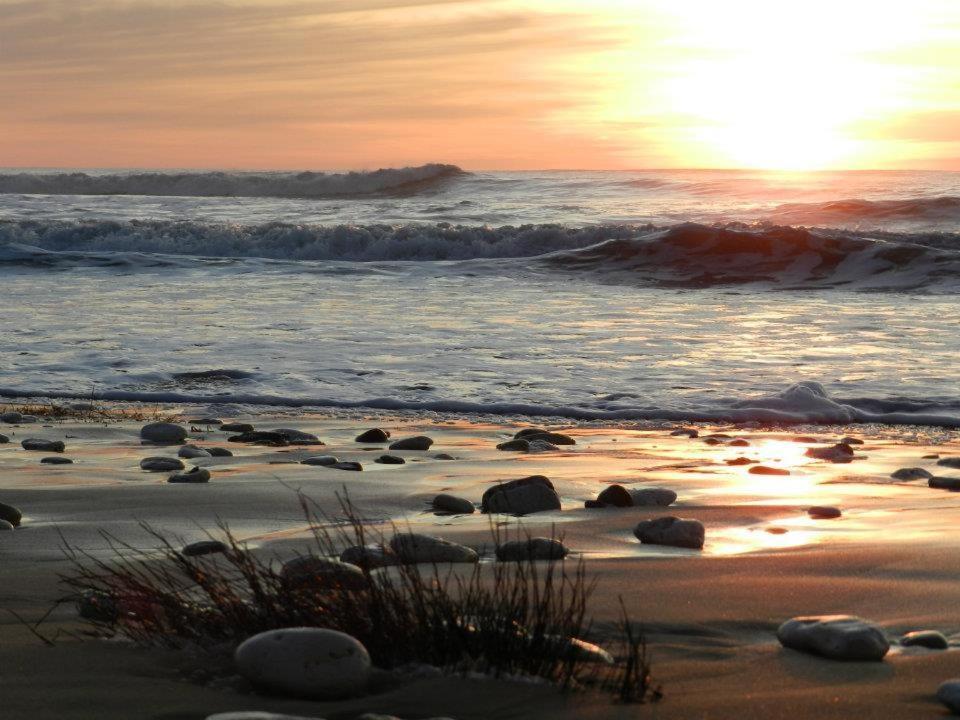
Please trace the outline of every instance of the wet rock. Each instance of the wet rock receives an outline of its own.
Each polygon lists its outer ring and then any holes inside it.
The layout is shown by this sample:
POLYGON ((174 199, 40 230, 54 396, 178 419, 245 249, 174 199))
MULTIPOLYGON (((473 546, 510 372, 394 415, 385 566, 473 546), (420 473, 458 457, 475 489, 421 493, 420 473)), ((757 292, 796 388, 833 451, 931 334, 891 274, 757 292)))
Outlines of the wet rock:
POLYGON ((901 638, 900 643, 902 646, 909 647, 917 646, 931 649, 944 650, 949 647, 948 639, 942 633, 932 630, 925 630, 921 631, 915 631, 907 633, 901 638))
POLYGON ((741 456, 736 458, 726 460, 725 463, 730 466, 744 466, 754 464, 759 462, 746 457, 741 456))
POLYGON ((73 464, 73 460, 69 458, 58 456, 52 456, 48 457, 45 457, 40 460, 41 464, 49 464, 56 465, 73 464))
POLYGON ((544 476, 537 475, 502 483, 487 489, 482 496, 481 511, 485 513, 499 513, 521 515, 550 510, 559 510, 561 506, 560 498, 550 480, 544 476))
POLYGON ((499 545, 496 550, 496 556, 499 561, 510 562, 518 562, 532 560, 555 560, 562 559, 569 554, 569 549, 560 541, 552 538, 540 537, 534 537, 529 539, 510 541, 499 545))
POLYGON ((397 565, 400 561, 390 548, 377 544, 370 544, 363 546, 350 546, 340 553, 340 561, 364 568, 373 569, 397 565))
POLYGON ((246 433, 254 431, 255 428, 253 424, 236 422, 234 423, 229 423, 223 424, 220 428, 221 431, 227 432, 246 433))
POLYGON ((686 436, 692 439, 699 437, 699 430, 692 428, 684 428, 675 430, 670 433, 671 436, 686 436))
POLYGON ((556 452, 560 451, 559 447, 541 439, 528 440, 529 445, 528 450, 531 453, 556 452))
POLYGON ((839 443, 829 447, 809 448, 805 451, 805 455, 812 458, 824 460, 835 463, 842 463, 849 462, 853 459, 854 455, 852 447, 844 443, 839 443))
POLYGON ((375 459, 375 463, 384 464, 400 465, 405 464, 404 458, 393 455, 385 454, 375 459))
POLYGON ((522 439, 532 435, 540 435, 550 432, 543 428, 537 428, 525 428, 515 433, 514 438, 517 439, 522 439))
POLYGON ((340 461, 328 466, 332 469, 347 471, 363 471, 363 467, 361 463, 353 461, 340 461))
POLYGON ((949 457, 938 460, 937 465, 940 466, 958 469, 960 469, 960 457, 949 457))
POLYGON ((937 454, 929 454, 921 456, 921 459, 939 459, 941 455, 937 454))
POLYGON ((630 493, 622 486, 618 484, 613 484, 601 491, 595 501, 605 506, 622 507, 629 507, 633 505, 633 499, 630 493))
POLYGON ((559 433, 543 431, 538 433, 530 433, 521 437, 530 442, 537 440, 546 442, 552 445, 559 446, 577 445, 575 439, 567 435, 559 433))
POLYGON ((475 511, 475 506, 469 500, 448 494, 439 494, 432 499, 431 506, 433 510, 443 512, 457 514, 473 514, 475 511))
POLYGON ((436 537, 427 535, 410 533, 399 533, 391 539, 390 546, 399 560, 404 563, 474 563, 479 561, 479 555, 473 549, 436 537))
POLYGON ((792 438, 793 442, 804 444, 816 444, 821 441, 816 438, 808 436, 797 436, 792 438))
POLYGON ((746 447, 750 446, 750 442, 745 439, 741 438, 733 439, 729 444, 729 446, 734 447, 746 447))
POLYGON ((117 620, 119 612, 116 602, 112 596, 106 592, 90 589, 82 592, 76 600, 75 605, 78 613, 82 618, 96 622, 105 623, 111 623, 117 620))
POLYGON ((195 542, 187 545, 181 551, 183 555, 190 557, 195 557, 212 554, 226 553, 228 549, 227 545, 221 541, 211 540, 195 542))
POLYGON ((0 531, 11 531, 15 530, 15 526, 7 520, 0 519, 0 531))
POLYGON ((864 444, 864 440, 851 436, 847 436, 842 438, 839 442, 843 444, 852 445, 860 445, 864 444))
POLYGON ((389 441, 390 434, 389 432, 379 428, 373 428, 365 431, 355 438, 355 442, 361 443, 376 444, 385 443, 389 441))
POLYGON ((315 456, 306 458, 301 460, 301 464, 316 466, 333 466, 340 462, 335 456, 329 455, 324 455, 320 456, 315 456))
POLYGON ((935 489, 941 489, 953 491, 960 491, 960 478, 955 477, 935 476, 928 479, 928 487, 935 489))
POLYGON ((807 511, 809 516, 814 519, 833 519, 841 517, 842 513, 841 510, 835 507, 825 506, 812 506, 807 511))
POLYGON ((1 434, 0 435, 0 444, 5 444, 10 442, 10 440, 8 436, 1 434))
POLYGON ((371 668, 369 655, 361 643, 350 636, 334 630, 315 628, 289 628, 261 633, 244 641, 233 654, 237 670, 243 677, 256 686, 279 694, 320 699, 335 699, 362 693, 368 685, 371 668))
POLYGON ((933 474, 923 468, 916 467, 912 468, 901 468, 890 474, 892 478, 901 481, 912 481, 922 479, 928 479, 934 476, 933 474))
POLYGON ((145 458, 140 461, 139 465, 142 470, 149 472, 170 472, 184 469, 185 465, 180 459, 167 457, 156 456, 145 458))
POLYGON ((501 451, 524 452, 530 452, 530 443, 527 439, 514 439, 497 444, 496 449, 501 451))
POLYGON ((757 465, 750 468, 748 472, 752 474, 775 476, 789 476, 790 472, 786 469, 776 468, 761 465, 757 465))
POLYGON ((431 438, 424 436, 415 436, 396 441, 389 446, 389 450, 407 450, 424 451, 429 449, 433 443, 431 438))
POLYGON ((206 450, 193 445, 188 445, 181 446, 181 447, 178 451, 178 457, 186 459, 205 458, 212 457, 211 453, 206 450))
POLYGON ((642 521, 634 529, 635 536, 643 543, 693 549, 702 549, 705 539, 705 533, 704 526, 699 521, 683 519, 671 516, 642 521))
POLYGON ((606 504, 597 500, 586 500, 584 503, 584 507, 588 509, 600 509, 608 507, 606 504))
POLYGON ((0 422, 7 424, 20 424, 22 418, 22 414, 18 412, 11 411, 0 414, 0 422))
POLYGON ((282 436, 290 445, 325 445, 316 435, 294 429, 280 428, 272 431, 274 434, 282 436))
POLYGON ((634 506, 654 506, 667 507, 677 500, 677 493, 672 490, 664 488, 646 487, 641 488, 630 488, 628 491, 632 499, 634 506))
POLYGON ((183 442, 187 436, 187 430, 181 426, 173 423, 161 422, 155 422, 143 426, 140 431, 140 438, 145 441, 158 444, 178 444, 183 442))
POLYGON ((15 527, 20 525, 22 518, 22 512, 16 507, 4 503, 0 503, 0 519, 8 522, 15 527))
POLYGON ((722 444, 721 440, 714 437, 708 437, 703 440, 703 442, 708 445, 714 446, 722 444))
POLYGON ((814 616, 794 618, 782 624, 777 632, 778 639, 784 647, 837 660, 858 661, 881 661, 889 649, 889 643, 881 629, 874 624, 854 616, 836 615, 834 616, 814 616))
POLYGON ((65 443, 62 441, 55 441, 33 438, 22 440, 21 445, 25 450, 32 451, 55 452, 63 452, 65 449, 65 443))
POLYGON ((716 439, 722 441, 727 441, 733 439, 730 435, 722 433, 712 433, 704 437, 711 439, 716 439))
POLYGON ((332 560, 308 555, 295 558, 283 564, 280 573, 281 580, 288 589, 336 590, 362 590, 368 587, 367 578, 358 566, 338 560, 332 560))
POLYGON ((234 442, 248 444, 253 444, 279 447, 283 447, 289 444, 286 437, 279 433, 268 431, 248 431, 228 438, 228 442, 234 442))
POLYGON ((949 709, 954 714, 960 714, 960 679, 954 679, 943 682, 938 688, 936 695, 937 699, 949 709))
POLYGON ((233 453, 229 449, 217 447, 209 447, 211 448, 206 448, 207 452, 213 457, 233 457, 233 453))
POLYGON ((208 470, 194 466, 190 471, 173 475, 168 478, 167 483, 205 483, 209 482, 211 476, 208 470))
POLYGON ((434 454, 434 459, 441 460, 455 460, 455 457, 447 453, 440 453, 435 455, 434 454))

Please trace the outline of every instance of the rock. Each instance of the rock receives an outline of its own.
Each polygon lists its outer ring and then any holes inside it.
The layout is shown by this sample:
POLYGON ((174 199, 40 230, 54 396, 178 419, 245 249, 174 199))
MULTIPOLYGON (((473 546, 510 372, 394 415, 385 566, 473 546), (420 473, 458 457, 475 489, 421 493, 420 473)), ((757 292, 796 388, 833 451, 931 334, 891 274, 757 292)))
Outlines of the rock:
POLYGON ((371 668, 370 658, 362 644, 350 636, 334 630, 315 628, 288 628, 260 633, 244 641, 235 651, 234 659, 238 672, 255 686, 281 694, 320 699, 335 699, 358 694, 364 691, 368 685, 371 668))
MULTIPOLYGON (((356 718, 356 720, 403 720, 395 715, 387 715, 375 713, 364 713, 356 718)), ((434 717, 430 718, 426 718, 426 720, 453 720, 452 718, 446 717, 434 717)))
POLYGON ((348 563, 363 568, 373 569, 397 565, 400 561, 391 549, 378 544, 370 544, 363 546, 351 546, 342 551, 339 558, 341 562, 348 563))
POLYGON ((320 456, 313 456, 301 460, 301 464, 316 466, 330 466, 335 465, 340 462, 335 456, 329 455, 324 455, 320 456))
POLYGON ((853 616, 835 615, 833 616, 814 616, 794 618, 782 624, 777 631, 778 640, 784 647, 837 660, 860 661, 881 661, 889 649, 889 643, 881 629, 872 623, 853 616))
POLYGON ((670 433, 671 436, 686 436, 692 439, 699 437, 699 432, 697 429, 689 428, 683 428, 675 430, 670 433))
POLYGON ((237 435, 229 437, 227 441, 248 444, 255 444, 279 447, 287 446, 289 444, 286 437, 279 433, 264 431, 248 431, 237 435))
POLYGON ((209 482, 211 476, 209 471, 198 467, 194 467, 189 471, 185 473, 176 474, 169 477, 167 483, 205 483, 209 482))
POLYGON ((20 525, 22 518, 22 512, 16 507, 4 503, 0 503, 0 519, 8 522, 15 527, 20 525))
POLYGON ((748 472, 752 474, 775 476, 789 476, 790 472, 786 469, 776 468, 761 465, 757 465, 750 468, 748 472))
POLYGON ((434 454, 434 459, 441 460, 455 460, 455 457, 447 453, 440 453, 435 455, 434 454))
POLYGON ((324 720, 321 718, 315 717, 297 716, 259 711, 237 711, 233 712, 219 713, 207 716, 204 720, 324 720))
POLYGON ((209 447, 211 448, 206 448, 207 452, 213 457, 233 457, 233 453, 229 449, 217 447, 209 447))
POLYGON ((694 549, 702 549, 705 539, 705 533, 704 526, 699 521, 682 519, 670 516, 649 520, 641 521, 634 529, 635 536, 643 543, 694 549))
POLYGON ((559 447, 550 443, 542 439, 536 438, 528 441, 529 445, 528 450, 531 453, 539 453, 560 451, 559 447))
POLYGON ((516 439, 522 439, 527 437, 531 435, 540 435, 550 432, 543 428, 537 428, 525 428, 515 433, 513 437, 516 439))
POLYGON ((933 453, 935 454, 929 454, 921 456, 921 459, 939 459, 941 455, 933 453))
POLYGON ((588 509, 600 509, 608 507, 606 504, 601 502, 597 500, 586 500, 584 503, 584 507, 588 509))
POLYGON ((20 424, 29 424, 36 423, 40 420, 37 416, 29 415, 24 414, 25 415, 21 415, 20 424))
POLYGON ((923 468, 916 467, 912 468, 901 468, 890 474, 892 478, 901 481, 912 481, 922 479, 928 479, 934 476, 933 474, 923 468))
POLYGON ((742 466, 754 464, 758 462, 758 461, 750 459, 746 457, 741 456, 736 458, 726 460, 725 463, 730 466, 742 466))
POLYGON ((527 439, 514 439, 497 444, 496 449, 501 451, 530 452, 530 443, 527 439))
POLYGON ((15 530, 15 526, 7 520, 0 519, 0 531, 11 531, 15 530))
POLYGON ((732 440, 732 437, 730 435, 722 433, 713 433, 706 436, 706 438, 715 439, 722 441, 732 440))
POLYGON ((221 426, 220 430, 227 432, 246 433, 254 431, 254 425, 247 423, 226 423, 221 426))
POLYGON ((745 439, 741 438, 733 439, 729 444, 729 446, 734 447, 746 447, 750 446, 750 442, 745 439))
POLYGON ((65 443, 62 441, 55 441, 33 438, 22 440, 21 445, 25 450, 32 451, 55 452, 63 452, 65 449, 65 443))
POLYGON ((621 507, 629 507, 633 505, 633 500, 631 494, 622 486, 618 484, 613 484, 601 491, 597 497, 596 501, 606 506, 621 507))
POLYGON ((149 472, 170 472, 184 469, 186 465, 179 459, 159 456, 145 458, 140 461, 139 465, 142 470, 149 472))
POLYGON ((532 560, 555 560, 562 559, 569 554, 569 549, 559 540, 543 537, 535 537, 524 540, 509 541, 498 546, 496 550, 496 556, 499 561, 510 562, 516 562, 532 560))
POLYGON ((408 533, 399 533, 390 540, 390 547, 402 563, 474 563, 479 561, 479 555, 473 549, 437 537, 420 534, 408 533))
POLYGON ((865 444, 863 440, 855 437, 847 436, 842 438, 839 442, 843 444, 852 445, 860 445, 865 444))
POLYGON ((484 492, 481 503, 481 512, 523 515, 542 511, 557 510, 561 508, 560 498, 550 480, 544 476, 536 475, 495 485, 484 492))
POLYGON ((158 444, 178 444, 183 442, 187 436, 187 430, 181 426, 176 424, 164 422, 155 422, 143 426, 140 431, 140 438, 145 441, 158 444))
POLYGON ((216 425, 221 425, 223 424, 222 420, 215 418, 208 418, 197 418, 187 420, 188 424, 200 426, 201 425, 207 426, 216 425))
POLYGON ((225 553, 228 551, 228 547, 224 542, 213 540, 195 542, 187 545, 181 550, 182 554, 189 557, 194 557, 212 554, 225 553))
POLYGON ((206 450, 190 444, 181 446, 178 452, 178 457, 186 459, 190 459, 212 457, 211 453, 206 450))
POLYGON ((553 432, 542 431, 538 433, 530 433, 521 437, 530 442, 537 440, 546 442, 556 446, 563 446, 576 445, 575 439, 567 435, 553 432))
POLYGON ((285 438, 290 445, 324 445, 324 443, 315 435, 294 429, 280 428, 272 431, 272 432, 285 438))
POLYGON ((361 443, 376 444, 385 443, 389 441, 390 434, 389 432, 379 428, 373 428, 365 431, 355 438, 355 442, 361 443))
POLYGON ((18 412, 11 411, 0 414, 0 422, 7 424, 11 424, 15 425, 20 423, 22 419, 22 414, 18 412))
POLYGON ((936 695, 937 699, 949 709, 953 714, 960 714, 960 679, 954 679, 943 682, 938 688, 936 695))
POLYGON ((928 487, 936 489, 943 489, 952 491, 956 491, 960 490, 960 478, 940 476, 935 476, 928 479, 928 487))
POLYGON ((677 493, 672 490, 664 488, 655 488, 643 487, 641 488, 630 488, 628 491, 633 501, 633 506, 654 506, 667 507, 677 500, 677 493))
POLYGON ((960 457, 949 457, 938 460, 937 465, 951 468, 960 469, 960 457))
POLYGON ((424 436, 417 436, 399 440, 393 443, 389 447, 390 450, 417 450, 424 451, 429 449, 434 442, 431 438, 424 436))
POLYGON ((0 435, 0 444, 5 444, 10 442, 10 440, 8 436, 1 434, 0 435))
POLYGON ((375 459, 375 463, 386 464, 391 464, 398 465, 405 464, 406 461, 401 457, 392 455, 385 454, 375 459))
POLYGON ((475 506, 469 500, 448 494, 439 494, 432 499, 431 506, 433 510, 443 512, 457 514, 473 514, 475 511, 475 506))
POLYGON ((948 639, 942 633, 932 630, 927 630, 923 631, 915 631, 904 634, 900 641, 901 645, 907 647, 917 646, 931 649, 944 650, 949 647, 948 639))
POLYGON ((817 459, 826 460, 835 463, 844 463, 849 462, 853 459, 854 453, 851 446, 843 443, 839 443, 830 447, 808 448, 805 452, 806 456, 817 459))
POLYGON ((105 592, 91 589, 82 592, 76 600, 76 608, 78 613, 82 618, 96 622, 111 623, 117 620, 119 613, 117 605, 113 597, 105 592))
POLYGON ((809 516, 814 519, 835 519, 841 517, 842 513, 841 510, 835 507, 825 506, 812 506, 807 511, 809 516))
POLYGON ((339 461, 328 466, 332 469, 335 469, 347 471, 362 471, 363 468, 361 463, 353 461, 339 461))
POLYGON ((812 437, 808 436, 796 436, 792 438, 793 442, 805 444, 816 444, 820 442, 817 438, 812 437))
POLYGON ((41 464, 51 464, 56 465, 69 464, 73 464, 73 460, 69 458, 57 456, 48 456, 50 457, 45 457, 40 460, 41 464))
POLYGON ((721 440, 714 437, 707 437, 702 441, 706 444, 713 446, 719 445, 723 442, 721 440))
POLYGON ((368 588, 368 581, 360 567, 338 560, 327 559, 309 555, 295 558, 283 564, 279 576, 286 587, 292 589, 337 590, 362 590, 368 588))

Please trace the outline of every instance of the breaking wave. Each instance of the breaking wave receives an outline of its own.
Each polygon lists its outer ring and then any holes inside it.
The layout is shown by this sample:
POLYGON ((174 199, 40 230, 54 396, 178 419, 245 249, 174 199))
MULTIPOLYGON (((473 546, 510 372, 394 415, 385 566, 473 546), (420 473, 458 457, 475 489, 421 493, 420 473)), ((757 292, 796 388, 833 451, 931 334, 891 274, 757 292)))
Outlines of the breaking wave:
POLYGON ((889 200, 878 200, 850 199, 817 203, 792 203, 780 205, 767 216, 773 222, 794 225, 851 225, 871 222, 914 221, 942 222, 947 221, 960 221, 960 197, 952 196, 933 197, 889 200))
POLYGON ((384 194, 406 194, 426 190, 440 182, 466 173, 456 166, 447 164, 427 164, 423 166, 340 173, 303 172, 295 173, 269 172, 235 172, 53 173, 28 172, 0 174, 0 194, 105 195, 135 195, 201 197, 251 197, 310 198, 345 197, 384 194))

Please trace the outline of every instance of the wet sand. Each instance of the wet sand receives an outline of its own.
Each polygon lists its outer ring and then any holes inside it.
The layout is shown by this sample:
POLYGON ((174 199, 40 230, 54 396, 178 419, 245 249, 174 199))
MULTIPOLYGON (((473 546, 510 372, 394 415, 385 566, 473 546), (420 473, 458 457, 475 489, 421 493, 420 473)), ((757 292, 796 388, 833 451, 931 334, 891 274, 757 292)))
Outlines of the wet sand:
MULTIPOLYGON (((590 605, 599 641, 610 632, 621 595, 631 615, 644 623, 664 700, 655 706, 618 706, 594 695, 561 696, 552 688, 521 683, 452 678, 415 681, 343 703, 314 703, 240 694, 194 675, 202 660, 179 653, 134 647, 121 642, 62 638, 47 648, 7 614, 0 616, 0 687, 5 715, 14 718, 202 718, 215 711, 256 709, 338 719, 373 710, 407 717, 502 718, 603 718, 941 717, 947 713, 932 697, 940 681, 960 675, 960 618, 960 538, 955 531, 960 495, 928 488, 925 480, 898 483, 889 474, 901 467, 924 467, 938 475, 960 476, 923 455, 960 456, 958 433, 875 427, 763 429, 700 428, 747 439, 749 447, 709 446, 703 440, 669 436, 672 426, 627 428, 549 425, 576 438, 577 445, 529 456, 494 449, 521 427, 452 420, 287 415, 253 420, 259 428, 290 427, 316 433, 326 447, 263 448, 228 443, 224 432, 191 433, 191 443, 230 448, 236 457, 192 460, 214 474, 209 485, 168 485, 166 475, 141 472, 138 460, 151 455, 176 455, 176 448, 142 447, 137 433, 143 423, 126 420, 49 422, 0 429, 12 442, 0 447, 0 500, 24 510, 23 527, 0 537, 0 606, 37 619, 62 592, 55 575, 68 569, 60 549, 61 533, 70 543, 105 559, 109 554, 102 530, 139 546, 151 547, 140 521, 187 541, 204 539, 220 517, 261 552, 284 557, 306 549, 305 524, 293 490, 301 489, 330 511, 345 486, 364 517, 458 540, 491 556, 490 516, 438 516, 425 510, 427 501, 441 491, 476 500, 492 482, 535 474, 550 476, 563 499, 563 509, 521 518, 493 516, 502 530, 561 534, 598 583, 590 605), (894 647, 883 664, 841 663, 781 649, 774 636, 778 624, 798 614, 854 613, 880 624, 893 640, 906 631, 933 628, 957 639, 946 652, 894 647), (641 545, 631 534, 638 520, 661 515, 700 519, 706 527, 706 546, 699 551, 641 545), (613 482, 671 488, 680 496, 673 507, 585 509, 582 503, 613 482), (401 451, 405 466, 372 463, 385 446, 359 446, 353 436, 374 425, 390 429, 396 438, 425 433, 436 441, 427 452, 401 451), (804 457, 807 447, 831 444, 847 433, 863 439, 851 464, 833 464, 804 457), (23 451, 18 442, 28 436, 65 441, 74 465, 40 465, 44 453, 23 451), (298 464, 299 459, 318 453, 364 462, 361 474, 298 464), (760 476, 724 462, 740 455, 791 471, 789 476, 760 476), (810 520, 805 511, 810 505, 835 505, 844 511, 839 520, 810 520), (822 441, 815 445, 792 440, 805 434, 822 441)), ((71 606, 62 606, 44 626, 44 632, 80 629, 71 606)))

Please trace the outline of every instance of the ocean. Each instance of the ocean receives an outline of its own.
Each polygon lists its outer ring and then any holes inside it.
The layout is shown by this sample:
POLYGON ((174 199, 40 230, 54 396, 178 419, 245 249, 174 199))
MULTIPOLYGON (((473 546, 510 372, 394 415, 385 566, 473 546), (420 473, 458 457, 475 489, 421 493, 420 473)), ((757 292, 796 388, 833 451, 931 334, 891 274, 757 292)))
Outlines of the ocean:
POLYGON ((226 415, 274 407, 348 407, 507 416, 530 415, 600 420, 871 422, 960 427, 960 302, 960 174, 940 172, 833 172, 796 174, 741 171, 629 171, 469 172, 448 164, 351 173, 0 170, 0 269, 4 291, 0 356, 0 397, 184 402, 226 415))

